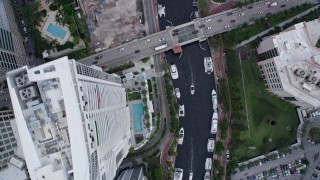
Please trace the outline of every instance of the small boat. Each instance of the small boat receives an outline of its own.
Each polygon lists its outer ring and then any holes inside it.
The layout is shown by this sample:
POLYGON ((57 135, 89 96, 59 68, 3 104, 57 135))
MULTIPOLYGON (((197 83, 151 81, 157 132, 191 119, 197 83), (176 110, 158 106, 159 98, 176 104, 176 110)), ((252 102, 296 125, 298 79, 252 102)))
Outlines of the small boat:
POLYGON ((189 176, 189 180, 192 180, 193 178, 193 173, 190 173, 189 176))
POLYGON ((183 169, 179 168, 176 168, 174 174, 174 180, 182 180, 183 176, 183 169))
POLYGON ((212 158, 206 158, 205 165, 205 169, 207 170, 211 170, 212 168, 212 158))
POLYGON ((213 138, 209 138, 208 140, 207 147, 208 152, 213 152, 214 150, 215 144, 215 140, 213 138))
POLYGON ((206 171, 204 178, 204 180, 210 180, 210 171, 206 171))
POLYGON ((216 134, 217 133, 218 119, 218 114, 215 110, 212 116, 211 128, 210 133, 212 134, 216 134))
POLYGON ((182 127, 179 132, 178 144, 181 145, 183 144, 184 136, 184 130, 182 127))
POLYGON ((185 108, 183 104, 180 104, 179 107, 179 117, 184 117, 185 115, 185 108))
POLYGON ((216 112, 217 106, 217 95, 215 90, 213 88, 212 93, 212 98, 213 110, 215 110, 216 112))
POLYGON ((205 57, 204 60, 205 73, 209 73, 208 74, 212 73, 214 68, 213 67, 213 62, 211 57, 205 57))
POLYGON ((191 86, 191 94, 193 95, 195 92, 195 87, 193 83, 191 86))

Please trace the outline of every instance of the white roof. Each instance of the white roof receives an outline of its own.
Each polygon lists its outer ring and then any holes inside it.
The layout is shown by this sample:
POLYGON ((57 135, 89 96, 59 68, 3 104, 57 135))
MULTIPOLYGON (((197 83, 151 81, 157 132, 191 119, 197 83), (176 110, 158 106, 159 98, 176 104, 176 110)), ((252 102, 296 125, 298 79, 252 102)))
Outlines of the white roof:
POLYGON ((10 158, 10 162, 9 160, 10 164, 11 164, 15 166, 20 169, 23 167, 24 163, 24 162, 20 160, 13 156, 10 158))
POLYGON ((319 48, 315 48, 315 45, 320 36, 320 25, 319 18, 313 21, 296 24, 295 26, 291 27, 277 35, 271 36, 263 41, 260 45, 258 49, 259 54, 268 50, 273 48, 271 47, 277 48, 280 55, 269 59, 274 63, 282 85, 283 90, 295 97, 296 99, 304 101, 314 107, 320 107, 320 89, 316 86, 317 82, 320 82, 320 65, 319 61, 320 57, 320 52, 319 48), (311 76, 316 78, 314 83, 305 82, 305 79, 308 74, 311 76), (302 70, 307 74, 303 77, 298 77, 294 72, 302 70))

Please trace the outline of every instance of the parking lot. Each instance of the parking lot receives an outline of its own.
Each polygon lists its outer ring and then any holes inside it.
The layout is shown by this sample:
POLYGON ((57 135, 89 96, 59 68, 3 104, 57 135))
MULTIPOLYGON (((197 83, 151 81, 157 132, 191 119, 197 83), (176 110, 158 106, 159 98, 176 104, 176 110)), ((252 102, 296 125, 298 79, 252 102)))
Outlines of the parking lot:
POLYGON ((284 154, 278 153, 274 153, 265 157, 245 165, 241 165, 238 170, 236 174, 232 176, 232 179, 238 180, 240 179, 244 180, 269 179, 308 179, 306 180, 315 179, 320 179, 320 163, 319 154, 320 145, 310 140, 308 136, 308 131, 313 127, 320 127, 320 115, 311 116, 313 112, 308 112, 308 117, 305 122, 305 129, 306 133, 301 140, 302 146, 293 148, 290 151, 290 153, 284 154), (306 164, 303 174, 299 172, 306 164))

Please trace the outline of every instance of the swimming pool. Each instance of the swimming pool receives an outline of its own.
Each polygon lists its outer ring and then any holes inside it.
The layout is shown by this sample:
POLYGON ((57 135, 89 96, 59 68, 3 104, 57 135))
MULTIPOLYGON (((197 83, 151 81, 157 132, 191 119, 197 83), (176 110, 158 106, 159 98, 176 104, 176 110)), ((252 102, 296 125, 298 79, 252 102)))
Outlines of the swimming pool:
POLYGON ((59 26, 55 25, 51 23, 48 25, 47 32, 49 32, 52 36, 62 39, 64 39, 67 32, 68 31, 66 31, 59 26))
POLYGON ((133 104, 132 107, 133 112, 134 116, 134 124, 135 132, 141 132, 143 129, 142 125, 142 121, 141 117, 144 113, 143 107, 143 103, 138 103, 140 104, 133 104))

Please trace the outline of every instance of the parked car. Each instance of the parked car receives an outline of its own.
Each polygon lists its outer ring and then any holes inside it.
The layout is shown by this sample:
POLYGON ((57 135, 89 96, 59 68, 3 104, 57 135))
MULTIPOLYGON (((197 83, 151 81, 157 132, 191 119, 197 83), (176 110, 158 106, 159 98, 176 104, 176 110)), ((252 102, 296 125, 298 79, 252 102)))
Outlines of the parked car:
POLYGON ((140 50, 136 50, 135 53, 140 53, 140 50))

